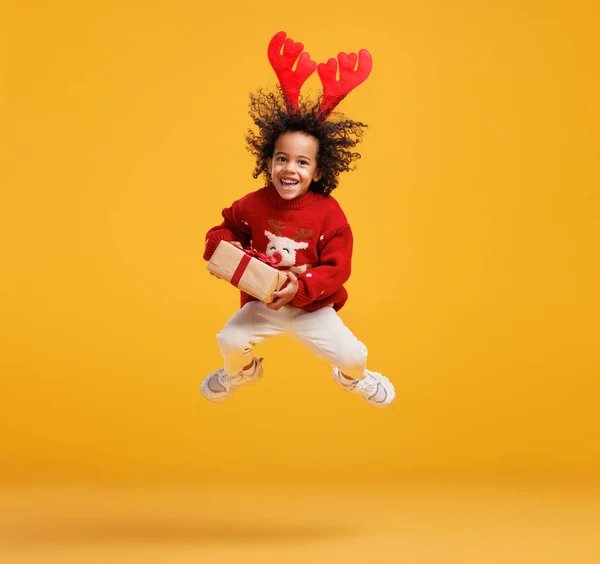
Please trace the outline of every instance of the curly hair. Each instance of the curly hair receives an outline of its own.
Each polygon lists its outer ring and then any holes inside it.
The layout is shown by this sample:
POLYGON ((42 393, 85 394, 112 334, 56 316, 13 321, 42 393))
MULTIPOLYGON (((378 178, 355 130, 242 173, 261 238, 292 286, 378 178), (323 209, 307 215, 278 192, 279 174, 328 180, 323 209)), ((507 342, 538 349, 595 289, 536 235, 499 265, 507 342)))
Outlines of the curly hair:
POLYGON ((310 190, 327 196, 337 187, 339 173, 353 170, 352 163, 360 158, 360 154, 351 150, 359 143, 366 124, 348 119, 340 114, 332 114, 328 120, 323 121, 318 118, 319 102, 312 104, 301 99, 298 112, 288 112, 280 87, 278 93, 260 90, 255 94, 250 94, 249 113, 258 130, 258 134, 249 129, 246 139, 248 151, 256 156, 256 166, 252 177, 257 178, 264 173, 267 182, 271 182, 268 161, 273 156, 276 141, 283 134, 289 132, 302 132, 316 139, 319 144, 317 164, 322 177, 317 181, 312 181, 310 190))

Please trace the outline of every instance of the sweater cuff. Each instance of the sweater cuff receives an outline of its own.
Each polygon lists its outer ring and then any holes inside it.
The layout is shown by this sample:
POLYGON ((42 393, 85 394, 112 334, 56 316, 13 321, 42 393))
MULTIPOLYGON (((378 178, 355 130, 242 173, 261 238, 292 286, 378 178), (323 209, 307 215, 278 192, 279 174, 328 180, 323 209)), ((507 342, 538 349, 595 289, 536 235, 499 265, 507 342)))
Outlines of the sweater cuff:
POLYGON ((298 279, 298 290, 294 298, 290 303, 291 306, 299 308, 307 304, 311 301, 305 281, 301 279, 298 279))
POLYGON ((205 252, 203 256, 204 260, 209 261, 217 247, 220 242, 224 240, 232 242, 236 240, 235 236, 231 233, 224 232, 209 236, 206 240, 205 252))

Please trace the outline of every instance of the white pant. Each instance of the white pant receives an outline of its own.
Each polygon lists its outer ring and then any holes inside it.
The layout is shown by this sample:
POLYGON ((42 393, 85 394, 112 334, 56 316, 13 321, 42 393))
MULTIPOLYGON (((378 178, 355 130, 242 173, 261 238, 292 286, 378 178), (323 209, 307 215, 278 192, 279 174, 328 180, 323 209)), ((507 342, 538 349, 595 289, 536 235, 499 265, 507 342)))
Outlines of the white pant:
POLYGON ((247 303, 230 318, 217 337, 220 350, 224 358, 224 368, 228 375, 235 375, 252 361, 252 346, 286 332, 299 342, 305 345, 318 357, 328 361, 339 368, 343 373, 353 378, 362 379, 365 369, 367 357, 367 349, 346 326, 332 307, 324 307, 312 313, 287 305, 276 311, 270 310, 262 301, 252 301, 247 303))

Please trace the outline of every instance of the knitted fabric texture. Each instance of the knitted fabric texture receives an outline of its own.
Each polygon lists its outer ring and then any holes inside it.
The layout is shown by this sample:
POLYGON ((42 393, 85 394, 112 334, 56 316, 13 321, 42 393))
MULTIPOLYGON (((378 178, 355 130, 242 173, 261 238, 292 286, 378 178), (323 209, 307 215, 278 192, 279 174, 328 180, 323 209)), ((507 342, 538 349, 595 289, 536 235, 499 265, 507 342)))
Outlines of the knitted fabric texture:
MULTIPOLYGON (((209 260, 221 240, 240 242, 245 247, 251 246, 270 257, 279 252, 282 258, 277 268, 292 270, 298 277, 298 292, 289 305, 308 311, 331 305, 338 311, 345 304, 348 294, 343 285, 350 277, 353 240, 351 229, 346 217, 335 198, 310 191, 298 198, 285 201, 271 185, 244 196, 222 211, 223 222, 209 230, 206 236, 204 259, 209 260)), ((256 299, 242 292, 241 305, 256 299)))

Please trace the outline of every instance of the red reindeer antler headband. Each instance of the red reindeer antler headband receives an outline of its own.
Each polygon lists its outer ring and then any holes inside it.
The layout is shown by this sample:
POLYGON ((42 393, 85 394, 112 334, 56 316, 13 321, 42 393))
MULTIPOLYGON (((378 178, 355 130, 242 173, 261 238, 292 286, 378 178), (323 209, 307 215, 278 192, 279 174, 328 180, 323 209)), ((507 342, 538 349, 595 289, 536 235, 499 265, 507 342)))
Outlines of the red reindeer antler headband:
POLYGON ((339 52, 337 60, 331 57, 327 63, 318 64, 311 60, 309 54, 303 51, 304 47, 302 43, 296 43, 290 38, 286 39, 286 32, 281 31, 272 38, 268 47, 268 57, 280 83, 289 112, 297 112, 299 108, 299 95, 302 86, 311 75, 317 70, 323 86, 323 94, 317 116, 325 121, 338 104, 355 88, 367 79, 372 69, 372 59, 370 53, 365 49, 361 49, 358 54, 354 53, 347 54, 339 52), (336 78, 338 63, 340 79, 336 78), (296 70, 292 69, 297 59, 296 70), (358 59, 358 67, 354 69, 358 59))

